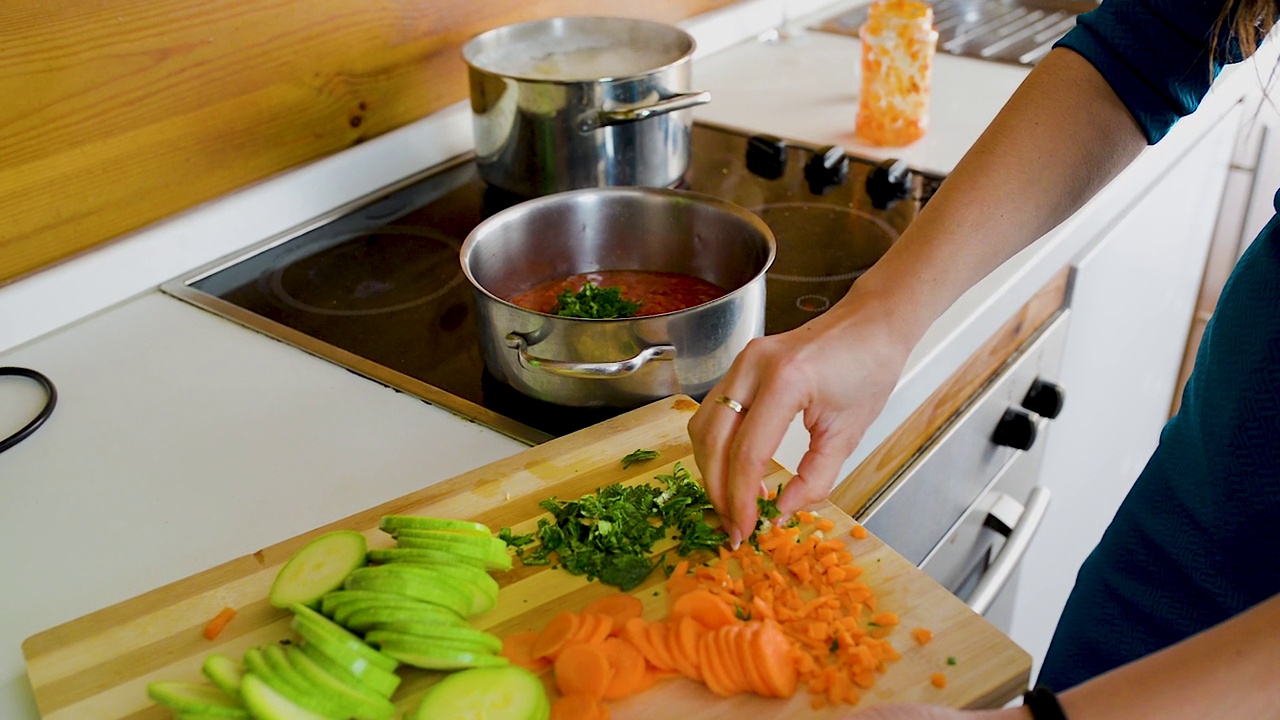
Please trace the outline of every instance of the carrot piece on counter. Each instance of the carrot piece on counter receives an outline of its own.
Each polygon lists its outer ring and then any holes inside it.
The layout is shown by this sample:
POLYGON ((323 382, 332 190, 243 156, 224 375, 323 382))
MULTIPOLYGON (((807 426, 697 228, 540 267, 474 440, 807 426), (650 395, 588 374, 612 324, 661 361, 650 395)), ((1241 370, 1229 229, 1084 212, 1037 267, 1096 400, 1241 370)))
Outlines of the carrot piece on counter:
POLYGON ((709 629, 714 629, 737 622, 732 606, 707 590, 694 590, 679 597, 672 606, 670 614, 672 618, 677 619, 685 617, 690 617, 709 629))
POLYGON ((930 675, 930 684, 939 689, 945 688, 947 684, 946 676, 943 673, 940 672, 930 675))
POLYGON ((896 625, 899 623, 899 619, 896 613, 886 611, 878 613, 872 617, 871 621, 877 625, 886 627, 896 625))
POLYGON ((550 663, 546 658, 534 656, 533 648, 540 634, 531 631, 514 633, 503 638, 503 648, 501 654, 514 664, 534 672, 538 672, 546 668, 550 663))
POLYGON ((602 720, 608 717, 607 710, 599 700, 588 695, 578 694, 574 695, 564 695, 551 704, 550 720, 602 720))
POLYGON ((798 520, 803 524, 811 524, 814 520, 814 516, 810 511, 800 510, 795 515, 798 520))
POLYGON ((932 640, 933 634, 931 630, 924 628, 916 628, 912 630, 912 635, 919 645, 923 646, 928 644, 932 640))
POLYGON ((617 638, 608 638, 601 644, 601 648, 612 670, 612 677, 604 692, 604 699, 609 700, 621 699, 637 692, 645 679, 646 662, 640 651, 636 647, 624 640, 617 638))
POLYGON ((856 539, 864 539, 868 537, 868 532, 864 526, 857 524, 851 529, 851 536, 856 539))
POLYGON ((566 612, 561 612, 552 619, 539 633, 531 648, 533 657, 538 658, 548 658, 554 660, 557 655, 577 632, 581 621, 577 614, 566 612))
POLYGON ((571 643, 560 652, 554 663, 554 673, 557 687, 563 695, 583 694, 597 699, 603 698, 608 687, 612 680, 613 671, 601 646, 584 643, 571 643))
POLYGON ((640 618, 643 613, 643 603, 637 598, 631 595, 623 593, 614 593, 597 599, 591 603, 584 609, 583 613, 593 613, 610 616, 613 621, 611 635, 615 636, 621 633, 626 622, 633 618, 640 618))
POLYGON ((206 639, 211 641, 217 638, 236 615, 237 611, 233 608, 229 607, 225 607, 204 626, 203 635, 206 639))

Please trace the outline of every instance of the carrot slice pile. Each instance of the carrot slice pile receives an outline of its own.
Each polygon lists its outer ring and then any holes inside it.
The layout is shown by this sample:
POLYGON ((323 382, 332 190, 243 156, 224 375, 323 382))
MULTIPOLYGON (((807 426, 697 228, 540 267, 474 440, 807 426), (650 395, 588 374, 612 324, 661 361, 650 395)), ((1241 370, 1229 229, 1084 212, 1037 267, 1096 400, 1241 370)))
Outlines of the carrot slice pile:
MULTIPOLYGON (((618 593, 598 598, 579 613, 561 612, 537 633, 516 633, 504 639, 503 654, 513 662, 537 671, 551 664, 561 697, 553 706, 552 719, 591 720, 609 715, 604 701, 620 699, 645 690, 666 676, 681 675, 705 684, 713 693, 727 697, 746 692, 766 697, 789 698, 802 688, 812 694, 811 708, 858 703, 862 694, 899 654, 885 638, 901 623, 895 612, 877 609, 877 600, 843 540, 825 537, 835 524, 808 513, 799 513, 803 527, 772 528, 757 535, 758 549, 746 543, 733 552, 722 546, 716 559, 696 567, 681 559, 667 581, 668 617, 657 621, 643 619, 644 604, 634 596, 618 593)), ((910 635, 922 646, 933 637, 928 628, 914 628, 910 635)))

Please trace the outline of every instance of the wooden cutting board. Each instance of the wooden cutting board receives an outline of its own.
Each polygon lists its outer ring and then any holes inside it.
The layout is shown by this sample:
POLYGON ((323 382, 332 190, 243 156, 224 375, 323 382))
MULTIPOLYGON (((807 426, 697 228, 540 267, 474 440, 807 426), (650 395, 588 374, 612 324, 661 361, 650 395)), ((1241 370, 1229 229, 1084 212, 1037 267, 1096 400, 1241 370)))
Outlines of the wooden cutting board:
MULTIPOLYGON (((344 527, 364 532, 371 547, 392 546, 392 539, 375 528, 385 514, 414 514, 471 519, 496 528, 511 526, 520 532, 532 528, 541 512, 536 503, 552 495, 569 500, 614 482, 647 482, 679 461, 696 473, 685 425, 698 405, 686 397, 673 397, 537 447, 32 636, 22 646, 41 715, 52 720, 167 719, 170 713, 148 702, 145 684, 164 679, 198 681, 203 657, 214 650, 238 658, 247 647, 292 637, 288 613, 269 606, 265 595, 280 567, 292 554, 317 535, 344 527), (202 638, 202 626, 226 605, 239 613, 215 642, 202 638), (623 470, 620 458, 640 447, 660 451, 660 458, 623 470)), ((1029 656, 989 623, 878 539, 855 540, 849 534, 853 521, 827 502, 815 510, 836 523, 835 533, 845 539, 880 601, 879 609, 897 612, 902 622, 889 638, 902 655, 863 697, 861 706, 893 702, 926 702, 961 707, 999 706, 1025 689, 1031 662, 1029 656), (909 635, 912 627, 932 628, 935 639, 922 648, 909 635), (931 686, 929 676, 943 671, 949 680, 944 690, 931 686)), ((520 567, 497 576, 502 587, 497 607, 472 622, 499 635, 541 627, 560 610, 577 610, 613 589, 548 567, 520 567)), ((618 720, 649 718, 660 707, 662 717, 707 718, 837 717, 847 714, 848 707, 811 712, 804 691, 788 701, 744 695, 725 700, 687 679, 675 678, 611 706, 618 720)), ((440 675, 409 669, 395 699, 404 711, 416 706, 418 696, 440 675)), ((632 592, 644 601, 648 618, 666 614, 660 572, 632 592)), ((767 481, 773 487, 791 475, 776 463, 767 481)))

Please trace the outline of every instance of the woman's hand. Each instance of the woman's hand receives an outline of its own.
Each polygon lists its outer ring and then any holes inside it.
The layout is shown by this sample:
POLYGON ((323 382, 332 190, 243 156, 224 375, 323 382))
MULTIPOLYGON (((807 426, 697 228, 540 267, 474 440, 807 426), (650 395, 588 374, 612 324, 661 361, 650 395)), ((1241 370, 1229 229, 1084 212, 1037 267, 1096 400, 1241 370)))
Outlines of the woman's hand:
POLYGON ((710 500, 723 518, 733 546, 750 535, 757 522, 756 498, 762 495, 765 471, 793 418, 802 413, 811 444, 777 502, 784 518, 802 507, 827 498, 841 466, 886 403, 913 342, 886 325, 883 312, 874 312, 874 305, 852 294, 835 307, 797 330, 753 340, 736 359, 725 377, 713 388, 688 424, 696 459, 710 500), (726 397, 742 405, 742 412, 716 398, 726 397))

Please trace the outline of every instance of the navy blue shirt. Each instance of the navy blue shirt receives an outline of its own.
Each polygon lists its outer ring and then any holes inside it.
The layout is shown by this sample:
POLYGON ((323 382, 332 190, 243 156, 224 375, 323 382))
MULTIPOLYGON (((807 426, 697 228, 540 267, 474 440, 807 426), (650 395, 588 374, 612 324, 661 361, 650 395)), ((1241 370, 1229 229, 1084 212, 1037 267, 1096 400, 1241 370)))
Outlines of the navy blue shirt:
MULTIPOLYGON (((1101 541, 1081 568, 1038 680, 1059 691, 1196 634, 1280 593, 1280 222, 1274 216, 1236 265, 1203 336, 1178 414, 1163 429, 1159 444, 1101 541)), ((1223 63, 1239 59, 1239 45, 1218 42, 1219 56, 1210 60, 1211 31, 1223 3, 1198 0, 1106 0, 1059 44, 1083 55, 1101 72, 1153 143, 1163 137, 1178 118, 1195 110, 1223 63)))

